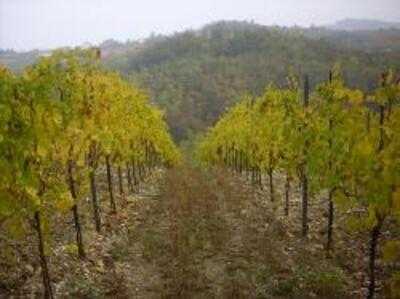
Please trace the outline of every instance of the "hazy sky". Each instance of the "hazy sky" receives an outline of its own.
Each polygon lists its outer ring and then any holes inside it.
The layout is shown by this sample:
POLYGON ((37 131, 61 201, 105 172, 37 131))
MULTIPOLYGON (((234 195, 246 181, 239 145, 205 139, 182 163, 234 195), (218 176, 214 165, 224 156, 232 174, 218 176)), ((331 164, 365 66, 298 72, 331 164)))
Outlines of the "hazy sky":
POLYGON ((69 45, 78 45, 86 42, 97 43, 109 38, 120 40, 143 38, 152 33, 169 33, 190 28, 197 28, 209 22, 223 19, 228 20, 251 20, 263 24, 291 25, 295 24, 305 26, 330 23, 343 18, 369 18, 392 21, 400 21, 400 0, 0 0, 0 48, 11 48, 19 50, 25 50, 35 48, 43 49, 69 45))

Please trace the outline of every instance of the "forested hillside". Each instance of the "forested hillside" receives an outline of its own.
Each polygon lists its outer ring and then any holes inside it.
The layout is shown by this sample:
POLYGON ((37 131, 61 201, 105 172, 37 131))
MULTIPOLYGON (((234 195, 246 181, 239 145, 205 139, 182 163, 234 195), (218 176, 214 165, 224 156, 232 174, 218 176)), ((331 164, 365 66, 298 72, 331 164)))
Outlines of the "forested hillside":
MULTIPOLYGON (((360 31, 342 31, 319 27, 304 28, 296 27, 289 28, 264 26, 249 22, 227 21, 210 24, 198 30, 190 30, 169 36, 155 35, 141 41, 128 41, 123 43, 112 40, 105 41, 100 46, 104 63, 110 68, 118 71, 151 93, 153 101, 166 111, 166 119, 176 140, 183 140, 213 124, 220 114, 245 93, 260 95, 269 83, 284 85, 288 74, 310 74, 312 87, 325 79, 330 68, 336 63, 341 64, 347 85, 371 91, 375 87, 379 73, 388 68, 400 68, 400 30, 395 29, 360 31)), ((33 62, 41 53, 34 51, 22 54, 4 50, 0 55, 0 62, 18 71, 24 66, 33 62)))
POLYGON ((19 72, 23 70, 26 66, 31 64, 35 62, 42 53, 40 51, 36 50, 31 51, 27 52, 19 53, 13 50, 4 50, 0 49, 0 64, 3 65, 7 66, 11 69, 17 72, 19 72))
POLYGON ((395 28, 400 29, 400 23, 398 22, 391 22, 374 20, 364 19, 354 19, 348 18, 335 22, 334 24, 329 26, 329 28, 337 30, 358 31, 367 30, 371 30, 390 29, 395 28))
MULTIPOLYGON (((141 43, 129 45, 130 49, 123 53, 119 51, 114 55, 108 55, 105 62, 108 66, 121 72, 150 91, 154 100, 167 112, 167 120, 176 139, 182 140, 212 124, 223 111, 234 103, 243 93, 259 95, 270 82, 284 86, 288 73, 299 75, 309 73, 312 86, 326 79, 329 68, 336 63, 342 64, 345 80, 350 86, 370 90, 374 88, 379 72, 388 67, 399 67, 399 52, 384 52, 374 46, 374 37, 377 33, 359 33, 342 32, 313 28, 309 29, 268 27, 246 22, 219 22, 195 31, 188 31, 170 36, 155 36, 141 43), (357 42, 348 42, 358 36, 367 46, 364 50, 359 47, 357 42)), ((388 39, 381 43, 398 50, 400 44, 399 39, 388 39)), ((400 31, 391 31, 392 35, 400 37, 400 31)))

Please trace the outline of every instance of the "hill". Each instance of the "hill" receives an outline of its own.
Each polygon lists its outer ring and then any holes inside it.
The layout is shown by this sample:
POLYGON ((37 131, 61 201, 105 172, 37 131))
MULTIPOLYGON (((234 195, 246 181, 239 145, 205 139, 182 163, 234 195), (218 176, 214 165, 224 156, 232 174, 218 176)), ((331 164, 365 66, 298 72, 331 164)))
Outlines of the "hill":
MULTIPOLYGON (((314 84, 326 79, 329 70, 336 62, 341 64, 347 83, 365 90, 373 88, 381 71, 388 67, 399 67, 399 52, 386 50, 391 47, 375 47, 372 42, 374 35, 370 34, 363 38, 368 47, 361 49, 357 43, 350 42, 355 35, 351 33, 339 34, 335 31, 319 28, 304 29, 296 28, 268 27, 252 23, 231 21, 211 24, 199 30, 182 32, 169 36, 154 36, 138 44, 132 44, 126 52, 108 56, 105 60, 106 65, 121 72, 150 91, 152 97, 166 112, 167 120, 177 141, 186 139, 214 123, 216 119, 244 93, 260 94, 269 83, 284 85, 290 73, 300 76, 306 73, 310 75, 314 84)), ((393 42, 393 47, 399 47, 400 43, 393 42)), ((400 37, 400 32, 395 31, 395 35, 400 37)))
POLYGON ((339 21, 332 25, 328 26, 329 29, 349 31, 364 31, 362 30, 368 31, 372 30, 391 29, 400 29, 400 22, 388 22, 375 20, 361 19, 344 19, 339 21))
POLYGON ((11 50, 4 50, 0 49, 0 65, 5 65, 12 69, 13 70, 18 72, 23 70, 26 66, 31 64, 35 62, 41 54, 41 52, 37 50, 35 50, 27 52, 21 52, 21 53, 11 50))
MULTIPOLYGON (((369 91, 374 87, 381 72, 388 67, 400 69, 400 29, 388 29, 376 31, 339 31, 321 27, 302 28, 298 27, 275 27, 259 25, 252 22, 222 21, 207 25, 198 30, 190 30, 170 35, 154 35, 142 41, 130 41, 123 43, 113 40, 104 41, 100 46, 104 63, 108 68, 116 70, 148 91, 154 100, 166 113, 166 118, 174 136, 179 141, 189 138, 213 124, 220 115, 245 93, 260 94, 268 84, 286 85, 288 74, 301 76, 306 73, 311 75, 312 85, 326 79, 329 69, 336 63, 341 64, 346 81, 350 86, 369 91)), ((34 51, 26 53, 18 53, 11 51, 1 51, 0 56, 0 64, 4 64, 18 71, 45 53, 34 51)))

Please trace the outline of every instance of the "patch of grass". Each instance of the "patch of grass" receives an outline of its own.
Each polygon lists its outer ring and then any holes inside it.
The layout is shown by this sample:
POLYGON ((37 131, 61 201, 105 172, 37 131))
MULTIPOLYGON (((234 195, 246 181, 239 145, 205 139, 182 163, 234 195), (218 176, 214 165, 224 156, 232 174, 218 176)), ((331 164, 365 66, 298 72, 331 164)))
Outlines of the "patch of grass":
POLYGON ((309 293, 313 293, 319 297, 328 299, 331 298, 344 298, 345 280, 344 273, 340 270, 336 268, 318 269, 304 270, 304 268, 296 271, 295 274, 299 282, 299 288, 309 293))
POLYGON ((129 260, 130 252, 130 246, 128 237, 121 236, 117 236, 119 237, 112 241, 111 248, 109 249, 109 253, 114 261, 123 262, 129 260))
POLYGON ((165 241, 160 231, 155 229, 156 228, 147 228, 143 233, 141 237, 141 240, 143 248, 143 254, 144 258, 150 261, 151 260, 158 257, 163 254, 163 250, 165 247, 165 241))
POLYGON ((296 294, 297 288, 296 289, 297 282, 295 278, 291 277, 290 278, 281 280, 278 280, 276 285, 272 290, 271 292, 274 296, 278 296, 287 298, 291 298, 296 294))
POLYGON ((65 288, 68 292, 67 295, 71 297, 69 298, 91 299, 104 298, 102 295, 102 291, 99 287, 98 283, 90 279, 83 276, 76 277, 75 275, 75 278, 66 282, 65 288))

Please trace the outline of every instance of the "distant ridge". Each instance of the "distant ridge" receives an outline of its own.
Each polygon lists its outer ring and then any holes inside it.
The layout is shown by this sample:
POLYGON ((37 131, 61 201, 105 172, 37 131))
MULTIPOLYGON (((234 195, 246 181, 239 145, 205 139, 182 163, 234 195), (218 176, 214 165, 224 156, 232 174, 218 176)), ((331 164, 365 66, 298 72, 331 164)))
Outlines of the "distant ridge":
MULTIPOLYGON (((153 35, 146 39, 121 42, 114 40, 107 40, 99 45, 104 67, 119 72, 131 82, 146 90, 149 94, 152 102, 157 104, 165 113, 165 118, 175 139, 181 141, 194 137, 199 132, 214 124, 221 114, 225 113, 227 107, 234 105, 244 94, 261 95, 270 83, 280 87, 288 86, 288 74, 301 77, 306 72, 312 79, 310 83, 312 87, 326 80, 330 70, 336 64, 341 64, 345 81, 348 86, 366 91, 373 90, 382 71, 389 68, 400 71, 400 30, 393 29, 354 31, 332 30, 325 27, 313 27, 309 28, 266 26, 250 22, 238 21, 218 21, 196 30, 188 30, 168 35, 153 35)), ((38 57, 46 54, 38 50, 21 53, 8 50, 0 51, 0 63, 8 66, 17 72, 22 71, 24 67, 37 61, 38 57)))
POLYGON ((328 29, 346 31, 371 31, 385 29, 400 29, 400 22, 388 22, 376 20, 362 19, 344 19, 339 21, 338 21, 332 25, 327 26, 328 29))

